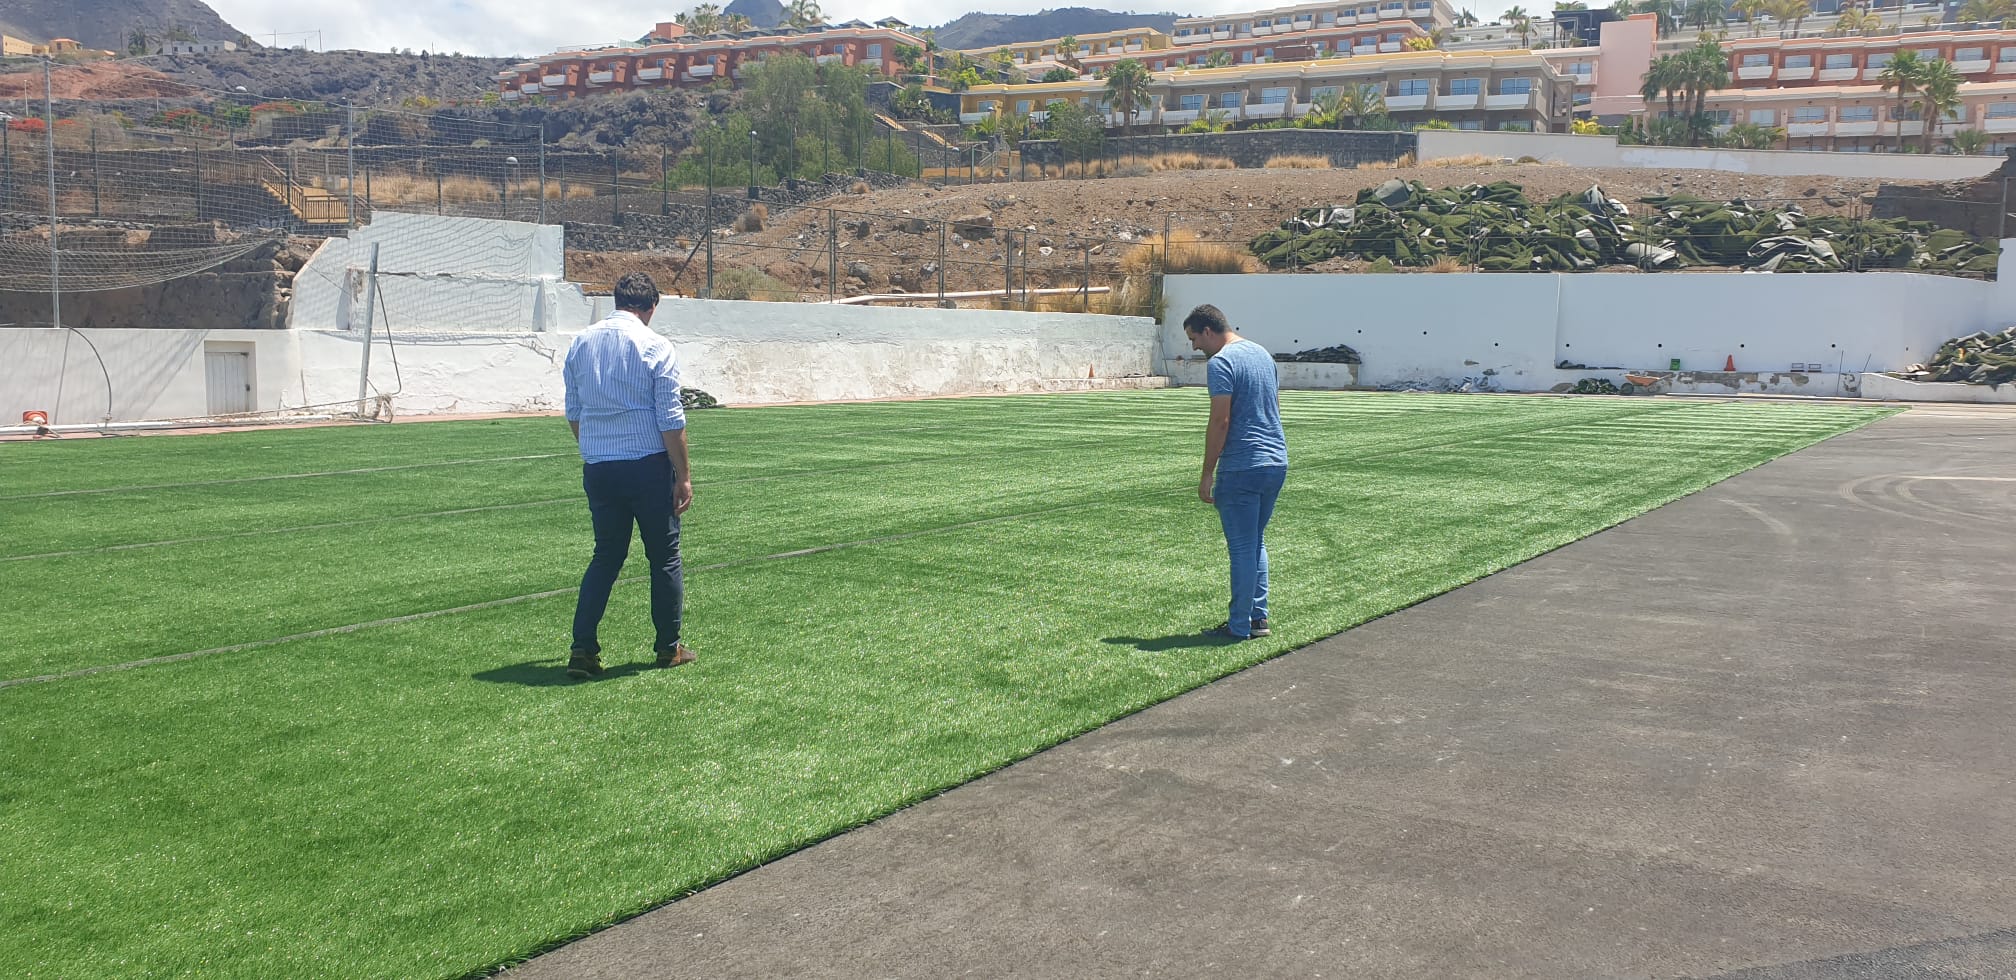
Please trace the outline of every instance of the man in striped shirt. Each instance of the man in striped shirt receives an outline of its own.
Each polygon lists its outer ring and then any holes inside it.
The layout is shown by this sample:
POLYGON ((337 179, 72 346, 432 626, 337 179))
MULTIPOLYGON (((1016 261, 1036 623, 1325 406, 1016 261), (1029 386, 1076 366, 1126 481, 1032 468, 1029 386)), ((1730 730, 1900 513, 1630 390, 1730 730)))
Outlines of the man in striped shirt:
POLYGON ((649 567, 651 613, 656 632, 656 665, 669 668, 693 661, 696 656, 680 642, 684 583, 679 546, 680 516, 694 503, 676 355, 670 340, 648 328, 660 295, 649 275, 630 272, 615 284, 615 312, 575 337, 564 361, 565 413, 583 459, 583 479, 594 535, 594 552, 579 589, 567 674, 587 678, 602 672, 597 631, 614 584, 628 555, 633 525, 642 540, 649 567))

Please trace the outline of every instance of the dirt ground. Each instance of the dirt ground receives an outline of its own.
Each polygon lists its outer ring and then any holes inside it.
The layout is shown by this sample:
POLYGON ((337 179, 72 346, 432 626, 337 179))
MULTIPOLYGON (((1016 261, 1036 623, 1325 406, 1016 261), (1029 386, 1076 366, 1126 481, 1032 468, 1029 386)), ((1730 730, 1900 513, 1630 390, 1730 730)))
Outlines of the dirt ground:
MULTIPOLYGON (((1602 169, 1536 164, 1390 169, 1168 171, 1140 177, 1012 182, 892 190, 837 198, 774 215, 761 232, 723 234, 716 241, 716 273, 735 267, 758 268, 808 299, 888 292, 936 293, 939 237, 935 222, 987 214, 996 228, 1017 231, 1014 261, 1017 288, 1069 288, 1117 284, 1121 257, 1143 238, 1170 228, 1239 249, 1301 208, 1351 202, 1358 191, 1397 178, 1442 187, 1510 180, 1537 202, 1599 186, 1610 196, 1634 205, 1643 197, 1683 192, 1714 200, 1795 203, 1810 214, 1857 212, 1882 181, 1825 177, 1774 177, 1716 172, 1602 169), (839 261, 829 252, 828 207, 839 209, 839 261)), ((569 253, 569 277, 589 283, 612 281, 623 270, 642 267, 688 296, 698 292, 704 257, 696 252, 693 270, 682 272, 684 254, 569 253)), ((945 274, 947 291, 1002 289, 1009 260, 1002 235, 967 240, 948 235, 945 274)))
MULTIPOLYGON (((52 96, 59 100, 108 100, 188 97, 191 93, 190 88, 153 69, 133 64, 108 61, 60 67, 51 72, 48 81, 52 96)), ((39 101, 44 96, 44 76, 39 65, 31 69, 0 74, 0 99, 27 99, 39 101)), ((39 115, 40 107, 34 106, 33 113, 39 115)))

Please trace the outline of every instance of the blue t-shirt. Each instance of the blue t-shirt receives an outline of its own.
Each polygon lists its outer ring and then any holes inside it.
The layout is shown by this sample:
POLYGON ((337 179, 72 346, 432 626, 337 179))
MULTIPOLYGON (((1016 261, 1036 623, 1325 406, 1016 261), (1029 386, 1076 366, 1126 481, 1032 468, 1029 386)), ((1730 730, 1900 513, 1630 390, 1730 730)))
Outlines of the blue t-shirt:
POLYGON ((1217 466, 1220 473, 1268 467, 1286 467, 1288 463, 1285 436, 1279 419, 1277 373, 1271 354, 1255 342, 1244 340, 1229 344, 1209 360, 1207 372, 1209 394, 1232 396, 1229 432, 1217 466))

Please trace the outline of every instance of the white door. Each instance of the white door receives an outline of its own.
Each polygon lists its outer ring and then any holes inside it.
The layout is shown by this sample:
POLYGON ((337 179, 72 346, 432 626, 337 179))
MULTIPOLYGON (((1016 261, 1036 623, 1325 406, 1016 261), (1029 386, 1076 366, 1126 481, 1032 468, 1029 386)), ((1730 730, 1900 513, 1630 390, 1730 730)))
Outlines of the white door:
POLYGON ((205 355, 209 415, 218 415, 248 412, 252 410, 250 355, 246 352, 224 351, 207 351, 205 355))

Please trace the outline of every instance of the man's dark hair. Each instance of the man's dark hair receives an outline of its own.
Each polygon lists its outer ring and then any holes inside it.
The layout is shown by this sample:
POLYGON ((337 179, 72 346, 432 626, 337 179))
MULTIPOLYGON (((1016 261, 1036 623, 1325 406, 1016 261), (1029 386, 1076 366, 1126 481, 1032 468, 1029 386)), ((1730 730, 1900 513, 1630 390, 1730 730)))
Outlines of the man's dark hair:
POLYGON ((614 304, 616 309, 634 313, 642 313, 654 309, 661 297, 653 279, 646 273, 633 272, 623 275, 614 286, 614 304))
POLYGON ((1214 305, 1204 304, 1196 307, 1187 315, 1183 322, 1184 329, 1189 333, 1201 333, 1205 332, 1224 333, 1230 330, 1230 325, 1224 313, 1214 305))

